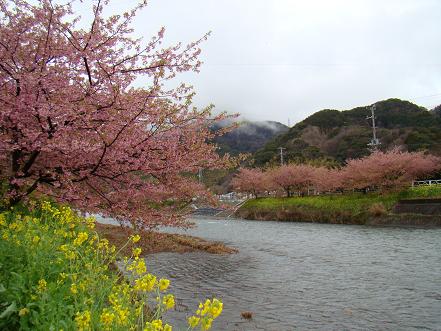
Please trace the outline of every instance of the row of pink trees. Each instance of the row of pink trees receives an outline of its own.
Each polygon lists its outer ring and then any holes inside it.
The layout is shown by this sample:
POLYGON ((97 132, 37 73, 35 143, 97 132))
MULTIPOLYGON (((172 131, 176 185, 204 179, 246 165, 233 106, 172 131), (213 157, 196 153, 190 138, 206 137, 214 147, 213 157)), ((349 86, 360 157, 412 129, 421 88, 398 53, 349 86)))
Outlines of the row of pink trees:
POLYGON ((260 169, 241 169, 232 182, 232 186, 236 191, 250 193, 256 197, 272 191, 282 191, 288 197, 296 193, 302 195, 310 191, 319 192, 350 190, 356 190, 378 189, 382 191, 398 189, 410 184, 414 180, 428 176, 441 169, 440 158, 420 152, 403 152, 397 149, 386 152, 377 151, 366 157, 359 159, 348 160, 345 166, 340 169, 330 169, 323 167, 316 167, 309 165, 290 164, 268 169, 264 171, 260 169))

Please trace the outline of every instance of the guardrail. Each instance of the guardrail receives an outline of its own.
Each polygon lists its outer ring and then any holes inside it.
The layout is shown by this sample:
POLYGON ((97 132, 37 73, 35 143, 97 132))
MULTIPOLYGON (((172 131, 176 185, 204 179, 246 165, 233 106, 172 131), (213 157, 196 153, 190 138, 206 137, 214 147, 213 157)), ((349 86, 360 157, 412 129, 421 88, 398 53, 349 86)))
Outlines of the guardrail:
POLYGON ((434 185, 441 185, 441 179, 436 179, 438 180, 431 180, 413 181, 412 183, 412 187, 417 186, 425 185, 429 186, 434 185))

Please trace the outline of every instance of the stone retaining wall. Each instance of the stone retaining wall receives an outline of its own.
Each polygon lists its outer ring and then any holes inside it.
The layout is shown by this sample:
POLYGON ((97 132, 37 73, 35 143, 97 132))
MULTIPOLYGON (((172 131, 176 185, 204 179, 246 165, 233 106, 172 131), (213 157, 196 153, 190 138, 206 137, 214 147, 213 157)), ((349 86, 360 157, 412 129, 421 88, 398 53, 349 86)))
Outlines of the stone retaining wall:
POLYGON ((407 214, 411 213, 411 214, 434 215, 441 215, 441 199, 407 199, 405 200, 400 200, 394 207, 393 212, 397 214, 407 214))

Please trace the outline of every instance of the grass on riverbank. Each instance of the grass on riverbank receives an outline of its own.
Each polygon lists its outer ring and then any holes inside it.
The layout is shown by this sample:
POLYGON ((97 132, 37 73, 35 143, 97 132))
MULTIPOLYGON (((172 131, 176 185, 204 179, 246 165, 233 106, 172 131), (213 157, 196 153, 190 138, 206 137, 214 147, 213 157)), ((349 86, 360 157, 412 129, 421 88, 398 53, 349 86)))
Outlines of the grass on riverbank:
POLYGON ((394 205, 401 199, 428 198, 436 198, 441 197, 441 185, 439 186, 421 186, 407 189, 400 192, 380 193, 354 193, 300 197, 282 198, 260 198, 247 201, 238 211, 238 216, 249 219, 276 220, 288 221, 292 220, 318 222, 364 224, 369 216, 375 216, 375 213, 390 213, 394 205))

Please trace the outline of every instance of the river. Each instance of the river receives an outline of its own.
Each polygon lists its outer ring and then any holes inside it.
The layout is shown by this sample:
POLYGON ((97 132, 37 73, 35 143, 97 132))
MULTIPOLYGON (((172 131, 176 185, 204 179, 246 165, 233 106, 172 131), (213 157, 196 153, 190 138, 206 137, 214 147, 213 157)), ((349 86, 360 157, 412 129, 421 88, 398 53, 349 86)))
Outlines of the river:
MULTIPOLYGON (((186 329, 182 322, 197 306, 198 302, 213 295, 224 301, 224 311, 214 324, 214 330, 441 330, 441 229, 421 229, 370 227, 360 226, 230 220, 195 220, 196 228, 183 232, 211 240, 218 240, 238 249, 240 253, 229 255, 213 255, 205 253, 164 253, 149 255, 147 259, 149 270, 158 275, 167 277, 172 281, 171 292, 177 296, 177 310, 166 316, 179 329, 186 329), (241 317, 243 311, 253 312, 252 320, 246 320, 241 317)), ((168 231, 183 233, 182 229, 168 231)))

